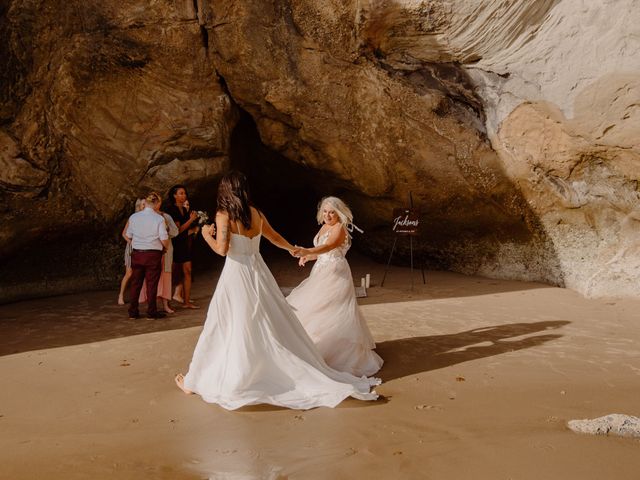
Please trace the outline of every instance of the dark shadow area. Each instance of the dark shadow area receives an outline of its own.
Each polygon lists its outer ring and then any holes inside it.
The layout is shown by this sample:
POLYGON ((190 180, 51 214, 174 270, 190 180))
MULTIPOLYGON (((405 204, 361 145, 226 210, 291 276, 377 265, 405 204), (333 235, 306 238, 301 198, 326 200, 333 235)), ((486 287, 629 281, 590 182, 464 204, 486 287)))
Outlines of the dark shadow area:
MULTIPOLYGON (((239 108, 240 118, 231 135, 229 152, 231 168, 243 172, 249 180, 253 204, 265 214, 273 228, 293 244, 310 245, 316 232, 319 227, 315 219, 317 203, 322 196, 331 194, 324 191, 321 180, 327 175, 289 160, 274 150, 263 144, 253 118, 245 111, 239 108), (319 185, 317 191, 314 185, 319 185)), ((196 184, 189 187, 190 202, 193 208, 207 211, 212 223, 215 217, 218 180, 212 183, 196 184)), ((193 242, 193 268, 196 275, 210 270, 215 262, 212 258, 217 256, 206 244, 200 235, 193 242)), ((262 253, 268 256, 276 253, 279 249, 264 239, 261 247, 262 253)))
MULTIPOLYGON (((315 219, 317 203, 322 197, 332 193, 324 191, 324 185, 330 183, 326 174, 289 160, 263 144, 253 118, 245 111, 241 110, 240 119, 231 136, 230 158, 232 167, 246 174, 250 183, 252 199, 257 207, 263 211, 272 226, 293 244, 308 244, 319 228, 315 219)), ((265 242, 264 247, 268 251, 271 247, 265 242)))
POLYGON ((37 350, 79 345, 155 332, 179 329, 202 325, 206 316, 207 302, 201 301, 202 308, 198 310, 187 310, 176 307, 176 313, 160 320, 145 318, 146 306, 141 304, 141 319, 129 321, 126 306, 116 306, 117 292, 87 292, 84 300, 78 301, 79 295, 63 296, 20 302, 0 307, 0 356, 8 355, 37 350))
POLYGON ((538 346, 561 337, 560 334, 535 335, 522 339, 509 339, 545 331, 553 331, 569 324, 569 321, 546 321, 530 323, 518 323, 480 328, 453 334, 407 338, 378 343, 376 351, 385 361, 382 370, 376 375, 387 381, 423 372, 434 370, 469 361, 538 346), (489 341, 491 345, 477 345, 489 341))
POLYGON ((126 220, 115 230, 96 221, 93 226, 65 225, 66 230, 56 230, 44 227, 36 242, 18 242, 11 254, 0 261, 0 304, 50 296, 63 295, 79 291, 100 290, 114 287, 124 272, 124 255, 125 243, 120 235, 126 220))

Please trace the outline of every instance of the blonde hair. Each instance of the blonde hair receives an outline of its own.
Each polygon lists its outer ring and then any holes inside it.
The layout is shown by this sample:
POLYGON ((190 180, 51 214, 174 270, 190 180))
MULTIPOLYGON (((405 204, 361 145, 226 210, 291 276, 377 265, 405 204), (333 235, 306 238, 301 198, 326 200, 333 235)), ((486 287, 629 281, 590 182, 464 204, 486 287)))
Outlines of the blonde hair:
POLYGON ((138 212, 144 209, 146 205, 145 204, 145 199, 143 198, 137 198, 135 204, 135 212, 138 212))
POLYGON ((323 223, 323 214, 322 210, 325 205, 330 205, 337 214, 341 223, 344 224, 352 223, 353 219, 353 214, 349 208, 342 200, 337 197, 332 196, 328 196, 321 199, 321 200, 318 204, 317 214, 316 218, 319 225, 323 223))
POLYGON ((338 216, 341 224, 346 228, 348 232, 352 232, 355 229, 362 233, 364 232, 353 223, 353 213, 344 201, 337 197, 333 196, 329 196, 323 198, 318 204, 317 214, 316 218, 319 225, 323 223, 323 214, 322 210, 325 205, 330 205, 338 216))
POLYGON ((157 205, 161 203, 162 200, 160 195, 156 192, 151 192, 146 196, 145 200, 145 204, 149 206, 153 205, 157 205))

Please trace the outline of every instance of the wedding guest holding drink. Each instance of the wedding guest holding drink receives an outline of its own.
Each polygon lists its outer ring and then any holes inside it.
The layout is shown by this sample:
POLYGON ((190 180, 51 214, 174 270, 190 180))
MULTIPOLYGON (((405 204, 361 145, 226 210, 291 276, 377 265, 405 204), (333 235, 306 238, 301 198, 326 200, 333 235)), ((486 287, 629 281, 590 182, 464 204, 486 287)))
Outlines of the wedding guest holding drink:
POLYGON ((174 299, 178 301, 183 301, 183 308, 200 308, 192 303, 190 298, 192 281, 192 245, 189 241, 189 230, 197 225, 197 221, 198 217, 196 211, 190 211, 185 207, 185 203, 188 202, 188 195, 185 186, 179 184, 172 187, 169 192, 169 200, 171 204, 166 211, 173 219, 179 231, 178 235, 172 239, 173 247, 173 255, 175 286, 182 285, 180 296, 174 295, 174 299))

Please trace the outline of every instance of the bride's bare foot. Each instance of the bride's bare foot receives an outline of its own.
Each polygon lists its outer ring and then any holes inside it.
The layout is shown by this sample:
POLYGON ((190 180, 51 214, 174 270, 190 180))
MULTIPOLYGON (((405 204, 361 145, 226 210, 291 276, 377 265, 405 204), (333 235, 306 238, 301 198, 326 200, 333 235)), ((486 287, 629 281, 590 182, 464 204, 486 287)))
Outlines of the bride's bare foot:
POLYGON ((190 303, 185 303, 183 306, 183 308, 188 309, 199 309, 200 307, 194 304, 189 302, 190 303))
POLYGON ((174 310, 169 307, 164 307, 164 311, 169 314, 171 314, 175 313, 175 310, 174 310))
POLYGON ((193 394, 193 392, 189 390, 184 387, 184 375, 182 374, 177 374, 174 379, 177 386, 186 394, 193 394))

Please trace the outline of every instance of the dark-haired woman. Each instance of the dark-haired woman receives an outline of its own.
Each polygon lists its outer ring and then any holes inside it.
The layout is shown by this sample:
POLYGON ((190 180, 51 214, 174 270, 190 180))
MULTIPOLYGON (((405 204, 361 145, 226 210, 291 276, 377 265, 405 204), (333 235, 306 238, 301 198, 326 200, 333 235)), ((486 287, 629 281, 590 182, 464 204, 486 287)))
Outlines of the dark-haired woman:
POLYGON ((178 235, 172 239, 173 249, 173 270, 175 279, 174 284, 177 289, 182 285, 182 297, 173 296, 176 301, 183 301, 183 308, 200 308, 192 303, 190 298, 192 278, 192 259, 191 244, 188 237, 189 233, 189 229, 193 227, 198 217, 195 211, 190 211, 184 206, 188 199, 186 188, 182 185, 175 185, 170 189, 168 197, 172 204, 165 212, 171 216, 179 230, 178 235))
POLYGON ((205 400, 231 410, 247 405, 266 403, 296 409, 307 409, 322 406, 334 407, 349 396, 365 400, 373 400, 378 397, 370 388, 379 383, 378 379, 355 376, 331 369, 324 361, 283 296, 276 282, 259 253, 259 243, 262 235, 275 245, 291 252, 295 248, 275 231, 261 212, 251 205, 244 175, 233 171, 222 179, 218 192, 218 210, 214 225, 203 226, 202 233, 205 241, 217 253, 227 258, 210 304, 205 324, 199 339, 187 374, 176 376, 176 383, 186 393, 197 393, 205 400))

